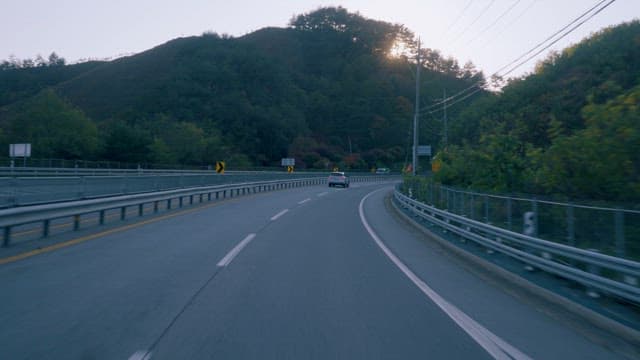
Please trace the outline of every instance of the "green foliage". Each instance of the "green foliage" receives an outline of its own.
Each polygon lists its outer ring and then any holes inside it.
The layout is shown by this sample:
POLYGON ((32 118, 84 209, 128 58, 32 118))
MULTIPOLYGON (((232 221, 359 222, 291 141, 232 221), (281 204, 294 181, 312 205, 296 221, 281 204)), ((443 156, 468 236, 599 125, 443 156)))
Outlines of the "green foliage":
POLYGON ((640 121, 638 112, 640 77, 640 22, 635 21, 606 29, 560 53, 553 54, 537 66, 535 73, 521 79, 512 80, 499 94, 484 96, 453 119, 450 133, 453 146, 441 151, 444 166, 436 178, 448 184, 483 190, 510 192, 524 192, 575 198, 627 202, 639 202, 640 121))
MULTIPOLYGON (((5 141, 12 143, 32 143, 32 157, 49 158, 78 159, 90 159, 94 157, 98 147, 98 132, 94 123, 85 116, 83 112, 75 108, 64 101, 52 90, 45 90, 21 105, 9 109, 0 116, 0 123, 7 132, 4 137, 5 141)), ((8 148, 7 143, 3 143, 3 148, 8 148)))
POLYGON ((109 125, 106 131, 106 136, 104 140, 102 159, 130 163, 144 163, 150 158, 149 149, 153 143, 149 133, 143 129, 131 126, 119 121, 109 125))
POLYGON ((559 138, 555 141, 545 154, 543 167, 541 171, 544 186, 552 191, 566 194, 570 196, 583 196, 599 199, 606 198, 619 201, 640 200, 640 116, 640 84, 604 104, 591 103, 582 110, 586 121, 586 127, 570 136, 559 138))
MULTIPOLYGON (((362 169, 377 165, 402 167, 407 155, 414 94, 413 63, 406 57, 390 57, 392 46, 399 41, 405 44, 408 57, 415 53, 414 34, 401 25, 372 20, 339 7, 320 9, 294 18, 287 29, 266 28, 239 38, 207 33, 202 36, 176 39, 143 53, 104 63, 12 69, 0 72, 0 95, 0 107, 14 107, 48 86, 97 122, 101 141, 98 157, 111 160, 135 162, 173 162, 202 165, 233 157, 251 165, 268 166, 278 165, 281 157, 295 156, 301 167, 325 169, 334 165, 362 169)), ((436 50, 423 49, 426 61, 423 76, 426 103, 441 96, 443 87, 452 92, 466 88, 481 77, 470 63, 461 69, 454 60, 442 58, 436 50)), ((424 128, 420 137, 434 145, 439 142, 438 130, 424 128)), ((61 61, 52 55, 49 61, 57 64, 61 61)))
POLYGON ((79 64, 63 66, 52 66, 16 67, 8 67, 0 71, 0 107, 28 99, 36 95, 45 88, 52 86, 71 79, 83 73, 90 71, 103 63, 99 62, 87 62, 79 64))

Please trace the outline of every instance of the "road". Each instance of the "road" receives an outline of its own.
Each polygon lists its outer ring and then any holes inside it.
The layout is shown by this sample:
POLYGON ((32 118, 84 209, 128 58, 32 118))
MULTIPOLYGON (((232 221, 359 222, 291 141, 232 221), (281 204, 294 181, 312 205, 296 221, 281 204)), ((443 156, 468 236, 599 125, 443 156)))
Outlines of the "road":
POLYGON ((1 299, 0 308, 0 357, 8 359, 467 359, 554 359, 616 359, 620 356, 588 340, 573 328, 518 300, 495 284, 483 280, 391 214, 384 200, 392 187, 388 184, 353 184, 348 190, 318 186, 239 197, 175 214, 158 221, 124 228, 94 239, 0 266, 1 299))

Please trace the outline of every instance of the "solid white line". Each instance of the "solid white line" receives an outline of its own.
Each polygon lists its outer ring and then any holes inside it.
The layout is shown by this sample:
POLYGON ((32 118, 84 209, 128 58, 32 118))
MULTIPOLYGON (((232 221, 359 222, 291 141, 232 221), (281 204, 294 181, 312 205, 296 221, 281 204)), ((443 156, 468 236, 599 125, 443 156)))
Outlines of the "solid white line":
POLYGON ((324 196, 328 194, 328 192, 323 192, 318 194, 316 195, 320 197, 324 196))
POLYGON ((271 221, 275 221, 276 220, 285 214, 290 210, 288 209, 284 209, 277 214, 270 218, 271 221))
POLYGON ((257 235, 253 233, 251 234, 250 234, 243 240, 239 243, 223 258, 218 262, 217 266, 220 267, 224 267, 228 266, 231 262, 240 252, 240 251, 257 235))
POLYGON ((128 358, 128 360, 150 360, 152 354, 148 352, 143 350, 138 350, 140 351, 137 351, 128 358))
POLYGON ((361 221, 367 231, 375 242, 385 254, 409 279, 459 326, 475 341, 491 355, 494 359, 507 360, 513 359, 520 360, 531 360, 528 356, 511 345, 485 328, 455 306, 448 302, 433 290, 401 261, 395 254, 390 251, 373 230, 366 219, 364 213, 364 203, 366 199, 374 193, 386 189, 379 189, 368 194, 360 201, 359 208, 359 213, 361 221))
POLYGON ((307 198, 297 203, 299 204, 300 205, 301 205, 307 202, 311 201, 311 199, 309 198, 307 198))

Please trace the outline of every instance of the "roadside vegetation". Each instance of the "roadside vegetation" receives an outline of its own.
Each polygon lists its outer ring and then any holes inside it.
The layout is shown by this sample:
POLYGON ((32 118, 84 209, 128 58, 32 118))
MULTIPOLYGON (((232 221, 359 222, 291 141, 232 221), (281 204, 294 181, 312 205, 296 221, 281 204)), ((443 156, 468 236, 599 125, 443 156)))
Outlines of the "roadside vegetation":
MULTIPOLYGON (((410 161, 415 90, 415 35, 404 26, 369 19, 331 6, 293 17, 287 28, 265 28, 238 38, 208 32, 198 36, 175 39, 142 53, 110 61, 89 61, 70 65, 58 54, 33 59, 0 61, 0 147, 23 142, 32 142, 33 157, 111 161, 146 164, 153 163, 205 166, 223 160, 231 167, 278 166, 282 157, 295 157, 297 169, 353 169, 390 168, 397 173, 410 161)), ((485 89, 448 109, 448 143, 444 145, 441 113, 422 114, 419 143, 431 145, 441 166, 434 179, 447 185, 484 191, 533 194, 638 203, 640 196, 640 23, 635 21, 604 30, 548 58, 525 77, 508 80, 500 90, 490 90, 483 74, 470 63, 462 65, 432 49, 422 48, 422 108, 430 106, 447 94, 454 94, 478 83, 485 89)))

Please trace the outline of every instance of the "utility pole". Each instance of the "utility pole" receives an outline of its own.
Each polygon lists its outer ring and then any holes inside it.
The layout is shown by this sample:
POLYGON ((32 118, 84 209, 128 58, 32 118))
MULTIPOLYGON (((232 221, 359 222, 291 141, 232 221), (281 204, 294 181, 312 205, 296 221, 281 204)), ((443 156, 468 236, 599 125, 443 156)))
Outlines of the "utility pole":
POLYGON ((446 105, 447 100, 446 89, 443 89, 443 111, 444 117, 443 121, 444 127, 444 148, 446 148, 448 141, 448 134, 447 113, 447 103, 446 105))
POLYGON ((419 111, 420 81, 420 70, 421 66, 420 47, 420 37, 418 40, 417 60, 416 64, 417 68, 416 73, 416 92, 415 109, 413 129, 413 147, 412 170, 412 175, 416 175, 417 172, 418 162, 417 150, 418 146, 418 125, 419 111))

